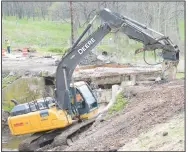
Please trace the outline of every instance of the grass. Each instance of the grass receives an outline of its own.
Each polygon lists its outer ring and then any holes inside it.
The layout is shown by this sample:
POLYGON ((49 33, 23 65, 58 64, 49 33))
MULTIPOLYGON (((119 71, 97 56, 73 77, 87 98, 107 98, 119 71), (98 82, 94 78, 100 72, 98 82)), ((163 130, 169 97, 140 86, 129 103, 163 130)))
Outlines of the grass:
MULTIPOLYGON (((25 19, 23 19, 17 20, 16 17, 11 16, 2 19, 2 34, 3 38, 9 37, 8 38, 10 39, 12 48, 29 47, 35 48, 39 51, 48 52, 54 52, 61 53, 65 51, 70 45, 71 33, 71 28, 70 23, 64 22, 56 22, 45 20, 35 19, 37 20, 23 18, 25 19)), ((120 38, 119 42, 115 43, 114 47, 108 44, 98 45, 97 48, 100 51, 105 51, 114 52, 114 50, 117 50, 117 53, 127 54, 127 50, 128 51, 132 53, 134 52, 131 50, 135 50, 143 45, 139 43, 135 43, 128 45, 126 44, 127 39, 124 34, 120 34, 119 36, 120 38), (117 47, 118 44, 118 49, 117 47)), ((180 21, 179 24, 180 31, 181 35, 181 39, 184 40, 184 21, 180 21)), ((74 34, 78 36, 83 32, 84 28, 84 27, 78 29, 76 34, 74 34)), ((114 36, 110 33, 111 34, 106 35, 104 39, 104 40, 108 40, 114 36)), ((2 44, 3 48, 5 48, 5 44, 3 42, 2 44)), ((98 26, 93 25, 96 27, 98 26)))
POLYGON ((46 47, 40 47, 42 48, 38 47, 35 47, 35 50, 44 52, 55 53, 61 53, 61 55, 65 53, 68 48, 69 47, 63 47, 65 48, 61 47, 48 46, 46 47))
POLYGON ((180 79, 185 77, 184 73, 182 72, 183 73, 179 72, 177 73, 176 74, 176 79, 180 79))
POLYGON ((110 107, 108 111, 110 115, 111 114, 115 112, 119 112, 118 111, 122 110, 127 103, 127 99, 125 98, 124 97, 122 93, 120 93, 116 96, 116 100, 114 104, 110 107))
MULTIPOLYGON (((68 47, 68 41, 70 38, 71 33, 71 28, 69 23, 65 23, 46 21, 42 20, 42 21, 35 20, 34 22, 32 19, 27 20, 27 19, 16 20, 16 18, 14 17, 6 17, 8 18, 2 20, 2 31, 3 37, 7 37, 9 38, 11 42, 11 46, 16 48, 28 46, 35 48, 36 48, 40 51, 53 51, 55 50, 50 48, 58 48, 62 50, 63 50, 68 47)), ((3 47, 5 47, 5 45, 3 42, 3 47)))
POLYGON ((182 19, 179 23, 180 35, 181 40, 184 40, 185 34, 185 24, 183 20, 182 19))
POLYGON ((13 103, 9 102, 7 103, 2 103, 2 109, 6 111, 10 112, 14 106, 13 103))
MULTIPOLYGON (((3 78, 2 81, 2 89, 6 87, 13 82, 19 78, 20 77, 13 75, 15 76, 8 76, 3 78)), ((14 107, 13 103, 12 103, 9 101, 5 102, 2 102, 2 109, 3 109, 10 112, 13 107, 14 107)))
POLYGON ((17 79, 18 79, 18 76, 8 76, 2 79, 2 88, 5 88, 6 87, 17 79))

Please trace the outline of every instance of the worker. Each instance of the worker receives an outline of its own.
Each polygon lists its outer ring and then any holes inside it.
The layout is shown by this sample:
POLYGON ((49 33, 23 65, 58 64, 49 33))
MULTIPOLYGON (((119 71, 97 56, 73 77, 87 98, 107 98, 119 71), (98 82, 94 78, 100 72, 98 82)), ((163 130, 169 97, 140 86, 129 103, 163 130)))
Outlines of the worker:
MULTIPOLYGON (((77 92, 76 95, 76 102, 82 102, 83 100, 80 94, 80 93, 77 92)), ((74 101, 74 97, 75 96, 71 95, 71 104, 72 104, 76 103, 74 101)))
POLYGON ((10 55, 10 42, 7 38, 5 41, 7 47, 7 51, 10 55))
POLYGON ((82 102, 82 98, 80 94, 78 92, 76 95, 76 101, 78 102, 82 102))

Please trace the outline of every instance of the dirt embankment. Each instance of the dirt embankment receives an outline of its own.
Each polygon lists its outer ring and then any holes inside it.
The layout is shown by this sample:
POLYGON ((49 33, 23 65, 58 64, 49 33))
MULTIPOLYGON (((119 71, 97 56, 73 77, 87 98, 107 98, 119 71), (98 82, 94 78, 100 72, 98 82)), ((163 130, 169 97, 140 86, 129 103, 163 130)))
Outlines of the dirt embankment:
POLYGON ((119 149, 119 151, 130 151, 134 148, 135 151, 183 151, 184 149, 184 131, 184 114, 185 113, 181 112, 180 113, 174 116, 170 119, 167 122, 158 124, 152 128, 144 132, 143 132, 137 137, 133 139, 129 142, 119 149))
MULTIPOLYGON (((101 122, 97 121, 89 130, 81 134, 78 140, 73 144, 65 149, 65 147, 57 147, 50 150, 66 150, 64 151, 92 150, 96 151, 99 150, 106 151, 113 150, 117 150, 124 146, 127 143, 131 142, 131 140, 138 137, 142 133, 154 127, 158 124, 163 123, 167 121, 171 118, 179 113, 184 113, 184 104, 185 100, 184 95, 184 80, 178 80, 167 83, 159 84, 154 84, 146 86, 135 86, 134 93, 136 96, 132 97, 129 102, 126 106, 123 111, 119 112, 112 116, 106 115, 105 120, 101 122)), ((182 138, 180 144, 180 148, 174 147, 173 150, 184 150, 184 138, 182 134, 182 138)), ((160 136, 170 136, 173 141, 173 134, 168 133, 168 128, 166 128, 166 135, 161 134, 160 136)), ((166 150, 173 149, 168 146, 169 142, 165 142, 166 150)), ((136 150, 136 147, 132 147, 131 151, 132 150, 136 150)), ((158 150, 161 146, 157 147, 154 150, 158 150)), ((153 138, 150 137, 152 142, 153 138)), ((181 131, 180 129, 176 131, 181 131)))

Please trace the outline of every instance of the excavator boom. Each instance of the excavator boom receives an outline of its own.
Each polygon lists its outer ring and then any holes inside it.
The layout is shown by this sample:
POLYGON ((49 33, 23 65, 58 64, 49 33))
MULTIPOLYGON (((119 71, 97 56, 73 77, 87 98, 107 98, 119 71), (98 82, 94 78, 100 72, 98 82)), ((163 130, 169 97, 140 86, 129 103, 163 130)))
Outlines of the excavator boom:
POLYGON ((104 24, 97 29, 97 31, 92 34, 85 40, 70 51, 60 62, 57 69, 56 74, 56 95, 57 101, 61 101, 59 103, 59 105, 62 109, 66 109, 70 107, 69 103, 63 101, 69 101, 69 89, 73 71, 77 65, 89 52, 89 50, 91 50, 102 40, 104 36, 110 32, 110 29, 108 25, 106 24, 104 24))
MULTIPOLYGON (((69 96, 69 89, 72 76, 74 69, 85 56, 109 33, 114 30, 122 32, 130 38, 142 43, 143 43, 144 48, 140 50, 142 51, 159 49, 163 49, 162 56, 165 61, 167 60, 178 62, 179 60, 179 50, 177 46, 173 44, 169 38, 160 33, 148 28, 144 25, 139 23, 138 22, 123 16, 117 13, 112 12, 108 9, 103 9, 96 15, 101 18, 104 23, 94 32, 83 41, 79 43, 82 38, 91 26, 96 16, 94 18, 89 24, 82 34, 75 43, 72 48, 69 49, 68 53, 64 55, 57 68, 56 75, 56 88, 55 92, 56 92, 57 103, 61 109, 68 109, 71 114, 71 108, 69 96), (159 39, 155 38, 151 35, 145 31, 146 29, 156 33, 161 36, 159 39)), ((138 49, 135 53, 141 52, 138 49)))

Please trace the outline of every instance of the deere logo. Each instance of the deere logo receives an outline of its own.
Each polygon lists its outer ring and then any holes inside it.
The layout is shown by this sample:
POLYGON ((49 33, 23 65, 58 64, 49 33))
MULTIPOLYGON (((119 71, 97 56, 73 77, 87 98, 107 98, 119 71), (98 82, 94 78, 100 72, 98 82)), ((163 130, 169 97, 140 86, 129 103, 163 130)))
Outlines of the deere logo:
POLYGON ((78 52, 80 55, 84 53, 84 51, 86 51, 96 40, 93 38, 91 38, 82 48, 78 50, 78 52))

